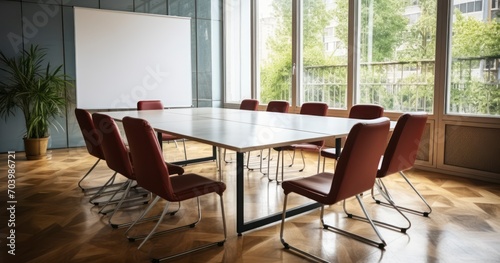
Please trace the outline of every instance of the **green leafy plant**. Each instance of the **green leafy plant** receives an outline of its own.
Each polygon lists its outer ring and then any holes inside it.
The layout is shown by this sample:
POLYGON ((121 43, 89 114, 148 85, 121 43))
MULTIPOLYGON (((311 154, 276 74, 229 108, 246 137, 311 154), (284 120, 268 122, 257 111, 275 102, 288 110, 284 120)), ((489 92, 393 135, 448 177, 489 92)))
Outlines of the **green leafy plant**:
POLYGON ((52 71, 50 63, 44 66, 44 61, 46 54, 45 50, 36 45, 31 45, 29 50, 23 50, 22 54, 18 57, 8 58, 4 53, 0 51, 0 70, 7 74, 0 82, 0 116, 7 117, 14 114, 16 108, 20 108, 24 115, 26 127, 26 133, 25 138, 43 138, 49 136, 49 126, 53 125, 57 130, 57 126, 62 127, 52 118, 63 113, 67 101, 65 89, 71 84, 62 72, 62 64, 52 71))

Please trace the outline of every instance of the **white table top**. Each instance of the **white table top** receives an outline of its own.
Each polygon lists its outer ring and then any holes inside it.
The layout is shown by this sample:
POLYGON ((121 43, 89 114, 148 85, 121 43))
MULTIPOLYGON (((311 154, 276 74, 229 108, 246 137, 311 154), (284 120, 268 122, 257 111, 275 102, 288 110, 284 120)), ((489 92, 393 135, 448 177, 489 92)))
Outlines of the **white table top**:
MULTIPOLYGON (((120 122, 125 116, 142 118, 150 122, 151 126, 158 132, 164 132, 174 134, 186 138, 235 151, 237 152, 236 179, 236 232, 240 233, 281 220, 282 214, 278 213, 254 219, 250 222, 245 222, 244 211, 245 204, 244 197, 244 169, 243 152, 255 150, 321 140, 334 137, 347 135, 352 127, 361 120, 344 118, 311 116, 307 115, 278 113, 218 108, 185 108, 177 109, 138 111, 102 112, 120 122)), ((290 215, 294 215, 317 208, 318 204, 314 203, 287 210, 290 215)), ((395 126, 395 122, 391 122, 391 128, 395 126)), ((341 147, 337 139, 337 147, 341 147)))
POLYGON ((347 135, 352 127, 361 120, 355 119, 304 115, 296 114, 219 108, 184 108, 180 109, 171 109, 159 110, 102 112, 119 121, 126 116, 146 119, 157 132, 164 132, 235 151, 242 152, 273 147, 284 146, 296 143, 316 141, 334 137, 347 135))

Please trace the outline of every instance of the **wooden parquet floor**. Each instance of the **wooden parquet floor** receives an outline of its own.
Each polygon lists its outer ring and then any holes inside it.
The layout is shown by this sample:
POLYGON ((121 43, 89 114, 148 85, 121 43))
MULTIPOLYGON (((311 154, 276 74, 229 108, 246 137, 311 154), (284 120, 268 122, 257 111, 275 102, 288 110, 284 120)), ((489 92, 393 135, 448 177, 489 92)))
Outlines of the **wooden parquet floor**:
MULTIPOLYGON (((97 160, 83 148, 52 150, 48 159, 33 161, 26 161, 23 153, 16 153, 15 210, 15 228, 9 227, 8 221, 12 216, 8 208, 7 154, 0 154, 0 202, 2 209, 0 220, 0 262, 149 262, 151 257, 164 256, 210 241, 218 241, 221 236, 220 206, 216 194, 202 197, 202 220, 196 227, 151 239, 138 251, 137 247, 140 241, 130 242, 124 237, 124 228, 114 229, 107 224, 108 216, 98 215, 98 208, 88 202, 89 197, 77 187, 77 182, 97 160), (9 238, 11 228, 15 230, 15 255, 7 254, 9 238)), ((378 228, 387 242, 386 250, 382 250, 320 228, 319 209, 287 219, 286 238, 289 243, 301 247, 333 262, 500 262, 500 185, 412 169, 407 175, 432 206, 433 211, 429 218, 407 213, 413 225, 406 234, 383 228, 378 228)), ((308 262, 303 258, 283 249, 279 239, 279 222, 245 233, 239 238, 235 231, 235 161, 223 164, 224 180, 228 186, 224 196, 228 231, 228 237, 224 246, 211 248, 172 260, 173 262, 308 262)), ((283 202, 282 188, 274 182, 270 182, 257 169, 246 173, 246 221, 262 215, 281 211, 283 202)), ((330 223, 360 234, 375 237, 366 223, 346 218, 341 205, 337 204, 326 208, 325 219, 330 223)), ((402 178, 395 174, 387 178, 386 183, 398 203, 417 207, 421 206, 408 190, 402 178)), ((182 203, 179 213, 167 217, 162 227, 166 228, 194 220, 196 215, 195 200, 182 203)), ((363 200, 374 218, 397 223, 402 221, 393 210, 375 204, 367 193, 363 200)), ((101 185, 112 173, 102 161, 83 184, 87 187, 101 185)), ((309 175, 316 171, 315 156, 306 155, 306 171, 299 173, 300 160, 292 167, 287 169, 286 178, 309 175)), ((193 172, 212 178, 218 178, 215 161, 185 166, 186 171, 193 172)), ((146 206, 141 205, 127 208, 113 218, 118 222, 126 222, 135 218, 146 206)), ((204 156, 210 154, 212 147, 188 141, 188 157, 204 156)), ((180 160, 183 152, 173 144, 165 144, 165 153, 168 161, 180 160)), ((153 226, 155 222, 146 222, 133 229, 132 233, 147 233, 153 226)), ((289 199, 289 207, 308 201, 292 194, 289 199)), ((349 200, 347 204, 351 210, 359 212, 355 200, 349 200)), ((252 152, 251 164, 254 168, 258 166, 256 152, 252 152)), ((159 213, 164 206, 158 205, 154 213, 159 213)), ((227 159, 234 159, 234 153, 228 152, 227 159)), ((330 161, 326 168, 331 170, 333 166, 330 161)))

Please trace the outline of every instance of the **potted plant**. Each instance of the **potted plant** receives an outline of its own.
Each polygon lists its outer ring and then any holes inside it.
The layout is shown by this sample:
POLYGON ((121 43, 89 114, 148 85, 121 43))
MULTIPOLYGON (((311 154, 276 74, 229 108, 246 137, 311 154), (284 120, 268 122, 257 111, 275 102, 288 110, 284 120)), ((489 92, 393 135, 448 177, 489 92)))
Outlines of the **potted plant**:
POLYGON ((13 115, 16 108, 20 108, 24 115, 26 127, 26 133, 24 137, 25 150, 27 159, 42 159, 46 154, 49 136, 49 125, 53 125, 57 130, 57 126, 63 127, 52 118, 63 113, 66 103, 66 94, 65 90, 70 84, 65 75, 61 73, 62 64, 53 70, 51 70, 50 62, 44 66, 45 50, 36 45, 31 45, 29 50, 23 50, 22 54, 17 57, 9 58, 0 50, 0 70, 6 73, 0 82, 0 115, 6 118, 10 115, 13 115))

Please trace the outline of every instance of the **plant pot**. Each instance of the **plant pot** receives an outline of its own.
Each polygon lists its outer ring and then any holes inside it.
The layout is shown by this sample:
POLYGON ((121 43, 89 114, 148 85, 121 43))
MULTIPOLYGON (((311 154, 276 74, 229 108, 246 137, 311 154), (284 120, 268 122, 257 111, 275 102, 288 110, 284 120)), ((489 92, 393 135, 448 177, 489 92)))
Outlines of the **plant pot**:
POLYGON ((46 157, 46 155, 48 144, 49 137, 44 137, 46 138, 24 138, 24 142, 26 158, 29 160, 37 160, 46 157))

